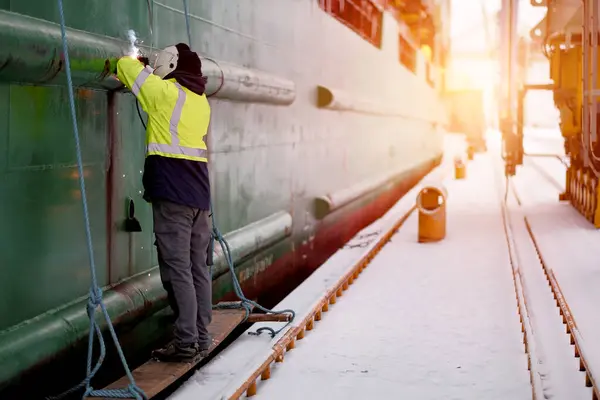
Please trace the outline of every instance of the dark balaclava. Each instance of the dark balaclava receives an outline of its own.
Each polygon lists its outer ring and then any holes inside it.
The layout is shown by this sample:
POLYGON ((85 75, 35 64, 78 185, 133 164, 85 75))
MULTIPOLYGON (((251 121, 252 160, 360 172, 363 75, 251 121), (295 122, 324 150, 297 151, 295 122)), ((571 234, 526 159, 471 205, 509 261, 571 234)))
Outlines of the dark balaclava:
POLYGON ((207 81, 207 77, 203 76, 201 68, 202 66, 200 59, 196 53, 192 51, 187 44, 179 43, 175 46, 178 51, 178 60, 176 69, 164 77, 165 81, 167 79, 175 78, 177 82, 191 91, 199 95, 204 94, 207 81))

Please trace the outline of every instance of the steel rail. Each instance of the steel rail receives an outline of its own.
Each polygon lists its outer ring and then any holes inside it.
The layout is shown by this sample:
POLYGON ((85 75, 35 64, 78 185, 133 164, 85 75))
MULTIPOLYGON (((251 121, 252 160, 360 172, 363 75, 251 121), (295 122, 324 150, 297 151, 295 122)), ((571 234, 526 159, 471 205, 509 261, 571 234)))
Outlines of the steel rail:
MULTIPOLYGON (((592 371, 592 367, 586 355, 589 355, 589 351, 584 350, 585 346, 583 337, 577 327, 574 317, 552 269, 548 265, 545 260, 537 240, 528 219, 525 215, 524 218, 525 225, 529 236, 535 249, 537 257, 539 260, 548 283, 552 292, 561 316, 564 325, 566 325, 566 331, 570 336, 570 344, 574 346, 574 357, 579 358, 580 362, 579 371, 586 372, 585 385, 592 388, 592 400, 600 400, 600 388, 595 377, 599 376, 592 371)), ((511 184, 511 190, 519 206, 523 203, 521 200, 515 185, 511 184)))

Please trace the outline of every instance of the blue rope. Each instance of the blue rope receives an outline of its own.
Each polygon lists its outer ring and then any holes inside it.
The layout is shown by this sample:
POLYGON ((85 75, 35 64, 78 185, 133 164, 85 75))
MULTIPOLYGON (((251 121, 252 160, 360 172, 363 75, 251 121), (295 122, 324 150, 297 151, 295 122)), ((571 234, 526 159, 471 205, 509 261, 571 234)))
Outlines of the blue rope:
POLYGON ((87 376, 81 383, 59 395, 49 399, 59 399, 73 393, 81 388, 85 388, 85 392, 82 398, 89 397, 132 398, 139 400, 146 400, 147 396, 136 384, 127 363, 105 305, 102 299, 102 291, 97 282, 90 225, 80 144, 74 97, 69 55, 66 34, 66 27, 62 0, 57 0, 60 15, 62 40, 68 86, 70 109, 73 126, 73 134, 75 139, 80 188, 82 197, 83 210, 91 276, 91 284, 87 308, 87 312, 90 322, 88 341, 87 368, 86 367, 87 376), (100 328, 95 318, 95 313, 98 306, 100 306, 107 323, 111 335, 130 383, 126 388, 114 389, 94 390, 91 385, 91 380, 101 366, 106 354, 105 345, 100 328), (100 348, 100 357, 92 369, 92 360, 94 333, 98 337, 100 348))
MULTIPOLYGON (((229 270, 231 275, 234 289, 236 295, 241 301, 241 305, 233 305, 229 304, 221 305, 218 304, 213 306, 213 309, 220 309, 243 308, 246 313, 244 320, 245 322, 251 311, 252 307, 256 308, 266 313, 277 314, 291 314, 291 319, 279 331, 269 327, 261 327, 255 332, 250 332, 250 334, 259 335, 264 331, 270 332, 272 338, 283 330, 294 320, 295 316, 294 310, 286 309, 279 311, 268 309, 253 301, 245 297, 235 271, 234 264, 231 254, 229 245, 218 228, 212 203, 210 205, 212 221, 212 237, 219 242, 220 246, 227 261, 229 270)), ((192 40, 188 4, 188 0, 183 0, 187 34, 190 50, 192 47, 192 40)), ((214 250, 209 247, 209 251, 214 250)))
POLYGON ((189 45, 190 49, 192 49, 191 30, 191 25, 189 19, 189 11, 188 4, 187 0, 183 0, 184 12, 186 23, 186 27, 189 45))
MULTIPOLYGON (((295 312, 291 309, 286 309, 279 311, 268 309, 253 301, 245 297, 235 271, 234 264, 232 259, 229 245, 219 230, 217 225, 211 201, 211 206, 212 226, 213 230, 212 234, 214 239, 218 241, 226 258, 231 276, 234 289, 236 295, 241 301, 241 305, 246 311, 246 319, 248 316, 252 306, 266 313, 277 314, 291 314, 291 319, 283 327, 278 330, 275 330, 270 327, 261 327, 255 332, 250 332, 250 334, 259 335, 264 331, 269 332, 272 338, 288 326, 295 319, 295 312)), ((215 309, 226 308, 236 308, 228 305, 222 306, 218 304, 212 307, 215 309)))

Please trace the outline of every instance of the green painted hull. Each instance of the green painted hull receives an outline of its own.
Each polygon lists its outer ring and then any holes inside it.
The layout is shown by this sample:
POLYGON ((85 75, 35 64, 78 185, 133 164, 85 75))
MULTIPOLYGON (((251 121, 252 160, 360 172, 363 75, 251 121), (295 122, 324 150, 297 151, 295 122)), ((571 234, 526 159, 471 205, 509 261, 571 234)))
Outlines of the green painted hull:
MULTIPOLYGON (((428 82, 422 56, 414 73, 397 61, 397 27, 384 29, 382 49, 373 46, 319 8, 318 1, 251 0, 191 1, 193 48, 200 54, 217 60, 202 59, 210 93, 221 88, 211 100, 212 116, 209 138, 211 183, 217 221, 233 246, 237 274, 248 297, 272 302, 292 288, 284 286, 306 276, 357 230, 383 213, 402 193, 440 159, 443 137, 437 126, 446 122, 438 92, 428 82), (317 90, 327 91, 327 99, 318 98, 317 90)), ((87 332, 85 305, 90 278, 74 146, 61 54, 57 7, 54 1, 0 1, 0 141, 6 145, 0 155, 0 293, 0 391, 28 387, 30 378, 67 360, 81 360, 87 332)), ((106 71, 127 48, 126 31, 132 28, 145 46, 161 47, 187 39, 181 1, 64 0, 72 62, 77 86, 76 98, 97 275, 112 317, 121 332, 127 352, 132 357, 164 335, 164 324, 156 322, 167 303, 157 275, 150 206, 141 199, 145 134, 132 96, 106 71), (124 230, 128 200, 133 200, 143 232, 131 233, 124 230)), ((231 277, 219 252, 214 272, 214 301, 232 298, 231 277)), ((67 379, 46 386, 55 389, 72 382, 67 379)), ((384 27, 397 23, 392 16, 385 14, 384 27)))

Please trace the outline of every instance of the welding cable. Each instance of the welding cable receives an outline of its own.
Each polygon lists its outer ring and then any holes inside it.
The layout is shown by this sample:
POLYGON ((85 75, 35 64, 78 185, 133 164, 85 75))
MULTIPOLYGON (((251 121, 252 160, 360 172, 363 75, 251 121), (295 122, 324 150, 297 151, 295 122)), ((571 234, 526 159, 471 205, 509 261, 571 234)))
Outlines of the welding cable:
POLYGON ((208 57, 204 57, 204 59, 208 60, 214 63, 220 71, 221 79, 220 85, 218 87, 213 93, 207 95, 207 99, 208 98, 215 96, 221 90, 224 85, 224 72, 218 62, 213 59, 208 57))
MULTIPOLYGON (((264 331, 270 332, 271 338, 275 336, 291 324, 295 317, 295 311, 290 309, 275 311, 267 308, 245 297, 235 271, 234 264, 231 254, 229 244, 219 230, 217 225, 213 206, 211 200, 210 207, 210 214, 212 221, 212 240, 211 241, 214 245, 214 240, 218 241, 226 259, 231 277, 234 290, 236 295, 241 301, 241 306, 233 306, 229 304, 221 305, 218 304, 213 306, 213 309, 230 308, 243 308, 246 312, 245 321, 248 317, 252 306, 266 313, 275 314, 290 314, 291 318, 283 327, 278 330, 268 327, 262 327, 249 334, 259 335, 264 331)), ((188 43, 191 50, 192 48, 192 42, 190 22, 187 0, 183 0, 186 25, 188 37, 188 43)), ((221 85, 211 96, 216 94, 223 86, 224 78, 223 70, 221 69, 222 78, 221 85)), ((212 61, 220 68, 218 64, 213 59, 212 61)), ((209 252, 213 250, 209 247, 209 252)))
POLYGON ((147 126, 143 119, 140 108, 139 100, 134 96, 136 100, 136 107, 138 116, 145 130, 147 129, 147 126))
MULTIPOLYGON (((183 0, 184 14, 185 16, 186 28, 188 39, 188 44, 191 50, 193 48, 192 42, 191 27, 189 13, 188 0, 183 0)), ((224 85, 224 72, 220 65, 213 59, 206 57, 202 58, 207 59, 214 63, 220 71, 221 77, 221 82, 218 88, 212 93, 206 96, 209 98, 217 94, 221 90, 224 85)))

